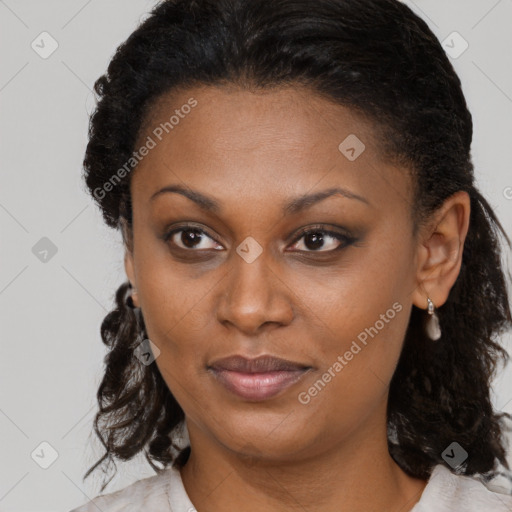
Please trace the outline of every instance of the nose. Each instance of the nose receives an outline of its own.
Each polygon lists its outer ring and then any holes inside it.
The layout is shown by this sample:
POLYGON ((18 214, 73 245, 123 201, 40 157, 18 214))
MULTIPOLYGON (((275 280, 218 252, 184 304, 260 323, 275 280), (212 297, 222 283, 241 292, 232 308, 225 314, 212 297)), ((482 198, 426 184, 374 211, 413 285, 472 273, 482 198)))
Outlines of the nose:
POLYGON ((290 284, 285 282, 282 274, 266 255, 264 250, 261 255, 250 263, 236 253, 231 256, 232 260, 228 273, 220 284, 218 299, 217 318, 219 322, 226 326, 230 326, 248 335, 253 335, 272 327, 283 326, 290 324, 294 316, 292 301, 293 295, 290 284))

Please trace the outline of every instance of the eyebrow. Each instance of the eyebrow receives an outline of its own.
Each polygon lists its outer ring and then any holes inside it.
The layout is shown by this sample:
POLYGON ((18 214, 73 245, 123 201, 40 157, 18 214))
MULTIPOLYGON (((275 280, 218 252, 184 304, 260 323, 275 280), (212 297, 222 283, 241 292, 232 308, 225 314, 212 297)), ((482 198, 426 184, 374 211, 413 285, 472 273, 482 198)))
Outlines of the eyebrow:
MULTIPOLYGON (((310 207, 315 204, 329 197, 339 195, 346 198, 357 200, 366 204, 370 205, 369 201, 363 197, 348 190, 339 187, 335 187, 312 194, 305 194, 289 201, 283 207, 283 214, 291 215, 310 207)), ((217 213, 221 212, 221 205, 215 200, 197 191, 178 185, 169 185, 157 191, 150 198, 151 202, 161 195, 168 193, 175 193, 180 194, 188 198, 197 204, 205 211, 217 213)))

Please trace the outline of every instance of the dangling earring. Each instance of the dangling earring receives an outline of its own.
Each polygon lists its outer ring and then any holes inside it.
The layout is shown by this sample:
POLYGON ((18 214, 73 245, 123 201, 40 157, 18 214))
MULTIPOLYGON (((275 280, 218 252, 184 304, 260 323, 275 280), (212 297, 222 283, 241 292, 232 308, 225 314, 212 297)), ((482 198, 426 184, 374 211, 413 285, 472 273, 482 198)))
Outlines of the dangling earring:
POLYGON ((428 302, 427 310, 428 316, 425 327, 427 336, 433 341, 438 340, 441 336, 441 330, 439 321, 439 317, 435 311, 435 306, 432 300, 427 296, 427 304, 428 302))

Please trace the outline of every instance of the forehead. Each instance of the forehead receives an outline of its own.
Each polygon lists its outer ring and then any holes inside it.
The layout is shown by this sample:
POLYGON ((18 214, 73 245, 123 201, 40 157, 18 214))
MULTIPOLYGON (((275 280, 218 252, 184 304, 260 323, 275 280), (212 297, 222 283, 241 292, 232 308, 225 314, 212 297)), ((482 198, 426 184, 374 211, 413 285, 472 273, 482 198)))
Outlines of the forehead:
POLYGON ((271 147, 295 149, 296 153, 311 154, 311 148, 324 142, 322 150, 329 144, 336 149, 350 129, 358 133, 365 141, 367 146, 373 146, 378 152, 379 136, 373 122, 357 114, 354 110, 321 97, 310 88, 300 85, 260 89, 244 89, 231 85, 219 86, 203 86, 167 93, 152 104, 144 117, 144 122, 139 139, 154 132, 158 140, 163 139, 172 145, 172 139, 180 139, 180 146, 182 142, 194 143, 189 136, 196 132, 206 138, 201 140, 203 150, 218 149, 225 151, 241 149, 251 150, 254 144, 267 144, 267 150, 271 147))
POLYGON ((285 195, 295 195, 314 189, 317 185, 322 188, 341 184, 357 193, 363 193, 378 202, 382 200, 382 191, 392 183, 395 191, 405 199, 409 198, 409 185, 406 172, 382 160, 378 127, 351 109, 324 99, 305 87, 299 86, 260 90, 246 90, 230 86, 204 86, 167 94, 154 104, 146 116, 137 147, 151 139, 153 147, 138 165, 131 180, 136 195, 147 198, 158 189, 172 182, 212 192, 218 197, 225 195, 228 187, 232 196, 258 199, 258 195, 275 197, 280 192, 285 195))

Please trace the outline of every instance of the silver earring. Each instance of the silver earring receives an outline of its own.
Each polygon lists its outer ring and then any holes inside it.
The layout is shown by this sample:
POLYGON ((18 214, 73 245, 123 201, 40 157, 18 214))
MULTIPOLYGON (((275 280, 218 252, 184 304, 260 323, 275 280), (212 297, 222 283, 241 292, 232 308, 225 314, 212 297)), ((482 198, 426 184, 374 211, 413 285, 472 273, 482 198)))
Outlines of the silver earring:
POLYGON ((428 304, 427 309, 428 317, 426 323, 426 333, 429 338, 434 341, 437 340, 441 337, 441 330, 438 316, 435 311, 435 307, 433 301, 427 297, 427 302, 428 304))

